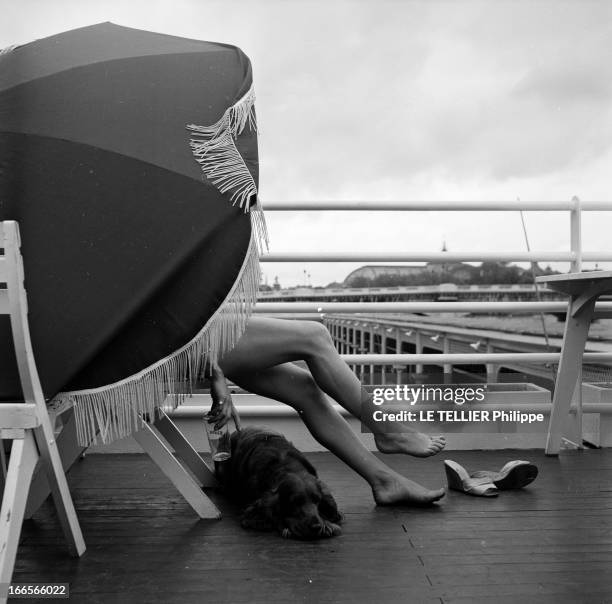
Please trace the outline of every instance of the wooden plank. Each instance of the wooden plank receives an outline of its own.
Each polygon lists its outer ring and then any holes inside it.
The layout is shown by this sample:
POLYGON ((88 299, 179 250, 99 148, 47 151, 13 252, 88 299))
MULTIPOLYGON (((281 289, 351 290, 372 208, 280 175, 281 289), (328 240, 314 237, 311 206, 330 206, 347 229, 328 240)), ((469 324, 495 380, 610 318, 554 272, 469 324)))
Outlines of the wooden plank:
POLYGON ((0 430, 0 440, 22 440, 25 438, 26 430, 19 428, 4 428, 0 430))
POLYGON ((553 275, 545 275, 536 277, 536 281, 539 283, 546 283, 553 282, 557 283, 583 281, 598 280, 612 278, 612 273, 611 269, 606 271, 589 271, 569 273, 553 275))
POLYGON ((549 289, 571 295, 583 292, 589 289, 596 288, 600 289, 602 294, 604 291, 612 292, 612 271, 591 271, 593 272, 575 273, 538 277, 537 276, 536 280, 546 285, 549 289))
POLYGON ((35 405, 26 403, 0 403, 0 429, 4 428, 23 429, 31 429, 40 425, 40 421, 37 415, 35 405))
MULTIPOLYGON (((37 514, 35 523, 25 525, 13 581, 70 581, 74 599, 92 602, 203 602, 227 603, 304 601, 309 602, 559 602, 612 602, 612 541, 610 506, 612 450, 564 452, 560 458, 545 457, 542 451, 453 451, 451 457, 469 469, 497 469, 510 459, 531 459, 540 467, 540 476, 527 490, 504 492, 495 500, 470 497, 451 492, 440 505, 425 509, 376 508, 367 484, 331 455, 325 453, 307 454, 336 497, 346 517, 342 537, 318 542, 283 540, 277 534, 246 531, 239 526, 238 507, 216 492, 214 498, 225 515, 222 522, 194 522, 190 509, 145 455, 91 455, 75 466, 68 477, 90 549, 77 566, 67 557, 57 557, 58 534, 52 506, 44 505, 37 514)), ((434 485, 444 479, 441 458, 418 459, 380 455, 393 468, 419 482, 434 485)))

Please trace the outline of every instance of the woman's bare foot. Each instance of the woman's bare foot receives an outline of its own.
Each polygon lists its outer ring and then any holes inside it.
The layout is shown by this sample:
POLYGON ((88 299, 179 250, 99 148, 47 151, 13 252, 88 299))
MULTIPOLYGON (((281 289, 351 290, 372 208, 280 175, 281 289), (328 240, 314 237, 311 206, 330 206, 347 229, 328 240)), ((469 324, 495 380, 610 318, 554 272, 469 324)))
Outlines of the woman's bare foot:
POLYGON ((398 474, 385 477, 376 485, 372 487, 374 499, 378 505, 427 505, 435 502, 442 498, 445 494, 445 489, 430 490, 398 474))
POLYGON ((419 432, 410 427, 406 426, 405 432, 397 433, 380 433, 374 435, 377 448, 381 453, 401 453, 411 455, 417 457, 428 457, 437 454, 445 447, 446 443, 445 438, 439 435, 431 435, 419 432))

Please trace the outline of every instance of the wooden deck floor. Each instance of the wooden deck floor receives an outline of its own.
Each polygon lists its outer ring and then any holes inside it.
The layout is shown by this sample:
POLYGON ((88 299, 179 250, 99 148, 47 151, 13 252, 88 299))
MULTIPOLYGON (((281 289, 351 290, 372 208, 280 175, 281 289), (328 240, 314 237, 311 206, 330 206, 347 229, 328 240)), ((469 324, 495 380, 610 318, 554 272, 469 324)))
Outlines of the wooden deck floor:
MULTIPOLYGON (((199 521, 145 455, 92 455, 77 464, 68 475, 89 550, 80 561, 68 558, 49 502, 25 525, 14 577, 18 582, 70 582, 72 603, 201 603, 308 602, 445 603, 612 602, 612 450, 563 453, 559 459, 546 458, 541 451, 452 452, 446 455, 472 469, 496 469, 509 459, 530 459, 540 466, 540 476, 528 490, 502 493, 498 499, 482 499, 451 492, 441 504, 430 509, 405 509, 375 508, 366 484, 329 454, 317 453, 308 455, 334 493, 346 518, 342 537, 310 543, 287 541, 273 534, 246 532, 238 526, 236 510, 222 499, 218 500, 226 516, 220 521, 199 521)), ((392 466, 430 487, 444 483, 441 458, 420 460, 394 456, 386 458, 392 466)))

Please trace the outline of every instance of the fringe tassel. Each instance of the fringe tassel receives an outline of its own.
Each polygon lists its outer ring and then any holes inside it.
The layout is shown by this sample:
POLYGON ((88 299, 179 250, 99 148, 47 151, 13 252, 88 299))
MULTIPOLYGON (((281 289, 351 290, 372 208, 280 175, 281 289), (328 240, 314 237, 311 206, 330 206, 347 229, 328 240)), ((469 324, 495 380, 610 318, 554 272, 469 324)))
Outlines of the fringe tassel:
POLYGON ((247 125, 256 130, 253 86, 247 94, 225 112, 218 122, 209 127, 189 126, 195 137, 190 143, 197 161, 201 164, 204 172, 223 193, 235 188, 230 200, 249 211, 248 200, 254 194, 257 201, 250 210, 251 236, 246 256, 237 279, 223 303, 193 340, 179 350, 137 374, 114 384, 94 389, 60 393, 50 404, 56 406, 74 405, 78 441, 84 447, 98 442, 98 431, 100 440, 106 444, 140 429, 144 422, 153 423, 157 409, 169 410, 182 403, 188 394, 184 392, 187 383, 189 392, 207 364, 215 362, 234 346, 243 334, 257 299, 261 275, 259 257, 268 245, 268 234, 255 183, 233 141, 247 125), (183 382, 183 387, 177 389, 176 384, 183 382))
POLYGON ((10 45, 1 49, 0 50, 0 56, 6 54, 7 54, 15 50, 20 45, 16 44, 12 44, 14 45, 10 45))
POLYGON ((252 84, 249 91, 231 107, 226 110, 221 118, 214 124, 210 126, 187 125, 187 129, 193 134, 190 143, 194 156, 200 165, 205 176, 223 193, 232 192, 230 199, 235 206, 236 202, 246 212, 249 208, 248 203, 250 198, 257 195, 257 188, 253 178, 235 144, 235 140, 248 124, 249 130, 257 130, 254 106, 255 96, 252 84))

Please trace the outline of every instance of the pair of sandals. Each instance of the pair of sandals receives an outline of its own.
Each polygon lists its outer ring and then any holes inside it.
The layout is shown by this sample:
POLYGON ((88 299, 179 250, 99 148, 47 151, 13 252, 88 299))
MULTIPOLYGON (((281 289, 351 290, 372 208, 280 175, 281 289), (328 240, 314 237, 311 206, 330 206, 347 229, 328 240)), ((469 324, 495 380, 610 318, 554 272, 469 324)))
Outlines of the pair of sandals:
POLYGON ((445 460, 444 464, 449 488, 471 495, 485 497, 496 497, 501 490, 520 489, 534 481, 538 474, 538 468, 533 464, 527 461, 517 460, 511 461, 504 465, 499 472, 489 471, 477 471, 469 474, 466 469, 456 462, 451 460, 445 460))

